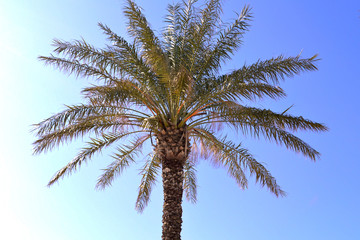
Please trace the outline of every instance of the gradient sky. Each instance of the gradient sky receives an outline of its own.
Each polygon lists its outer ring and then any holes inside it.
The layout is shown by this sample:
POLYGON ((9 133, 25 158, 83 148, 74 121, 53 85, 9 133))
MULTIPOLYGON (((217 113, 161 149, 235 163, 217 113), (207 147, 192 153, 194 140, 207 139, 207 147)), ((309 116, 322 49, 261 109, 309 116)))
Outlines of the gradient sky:
MULTIPOLYGON (((293 240, 316 239, 336 240, 340 239, 353 240, 360 238, 360 195, 359 191, 360 147, 359 135, 360 131, 359 95, 360 81, 360 2, 355 0, 329 1, 250 0, 246 1, 224 0, 224 20, 232 20, 246 3, 253 7, 254 21, 241 49, 225 67, 224 71, 238 68, 243 64, 280 55, 293 56, 301 53, 306 58, 318 53, 322 60, 318 62, 319 71, 302 74, 281 84, 289 96, 278 102, 271 101, 257 102, 258 106, 281 111, 294 104, 289 113, 324 123, 330 128, 329 132, 318 134, 307 132, 295 133, 323 154, 321 159, 316 163, 271 142, 236 136, 256 157, 260 162, 264 162, 289 196, 278 199, 267 190, 252 182, 246 191, 241 190, 222 168, 215 168, 202 160, 198 166, 198 203, 194 205, 184 201, 182 240, 206 240, 293 240)), ((135 165, 115 181, 112 187, 104 191, 94 191, 97 178, 110 159, 106 154, 98 155, 78 172, 49 189, 45 186, 52 175, 74 157, 80 146, 81 141, 40 156, 32 156, 32 143, 36 138, 30 133, 31 125, 63 109, 65 104, 69 105, 81 102, 80 89, 90 83, 87 79, 76 79, 44 65, 36 59, 38 55, 50 55, 52 50, 51 43, 54 38, 69 40, 83 38, 97 46, 104 46, 105 38, 97 26, 98 22, 105 23, 120 35, 127 38, 125 22, 122 12, 123 0, 84 1, 57 0, 0 0, 0 79, 1 85, 0 150, 0 239, 43 240, 93 240, 97 239, 116 240, 160 239, 161 231, 162 191, 160 181, 153 191, 151 201, 143 214, 138 214, 134 209, 140 177, 137 172, 141 165, 135 165)), ((162 21, 167 4, 173 2, 167 0, 155 1, 137 0, 153 28, 159 33, 164 25, 162 21)))

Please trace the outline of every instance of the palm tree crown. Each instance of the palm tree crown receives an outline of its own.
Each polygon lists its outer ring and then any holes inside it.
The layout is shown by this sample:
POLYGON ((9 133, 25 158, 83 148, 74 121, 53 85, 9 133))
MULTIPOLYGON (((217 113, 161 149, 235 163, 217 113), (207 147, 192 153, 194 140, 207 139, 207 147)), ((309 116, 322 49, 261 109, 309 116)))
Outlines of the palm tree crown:
POLYGON ((54 55, 47 57, 41 56, 40 60, 61 70, 83 77, 96 77, 102 84, 85 88, 82 92, 86 100, 84 104, 69 106, 63 111, 35 125, 34 129, 39 139, 34 144, 34 153, 45 152, 60 144, 88 134, 92 134, 89 142, 70 163, 57 172, 49 182, 49 186, 78 169, 83 163, 92 158, 95 153, 126 138, 129 143, 118 145, 113 155, 114 160, 105 170, 98 180, 96 187, 101 189, 107 187, 127 167, 135 161, 137 155, 146 141, 150 141, 154 148, 141 172, 142 177, 135 209, 142 211, 148 202, 151 189, 161 169, 165 175, 168 170, 164 166, 166 161, 180 162, 181 190, 189 200, 196 202, 196 183, 195 166, 198 159, 207 159, 226 168, 230 176, 234 178, 241 188, 247 188, 248 183, 246 174, 254 175, 257 181, 277 196, 285 195, 268 170, 253 157, 242 145, 219 135, 217 129, 223 122, 243 133, 256 137, 262 136, 314 160, 320 155, 316 150, 290 132, 298 130, 326 131, 325 125, 296 116, 248 106, 240 103, 266 97, 276 99, 286 96, 284 91, 278 85, 280 81, 306 71, 316 70, 317 55, 309 58, 279 56, 266 60, 261 60, 225 74, 221 70, 222 64, 232 56, 242 43, 243 36, 247 31, 252 17, 250 9, 247 5, 232 23, 228 24, 221 22, 221 0, 208 0, 202 9, 195 8, 196 0, 191 0, 168 6, 167 25, 162 32, 162 38, 156 36, 139 7, 132 0, 127 0, 124 12, 127 19, 127 29, 134 41, 130 43, 103 24, 99 24, 111 44, 99 50, 84 40, 70 42, 54 40, 54 55))

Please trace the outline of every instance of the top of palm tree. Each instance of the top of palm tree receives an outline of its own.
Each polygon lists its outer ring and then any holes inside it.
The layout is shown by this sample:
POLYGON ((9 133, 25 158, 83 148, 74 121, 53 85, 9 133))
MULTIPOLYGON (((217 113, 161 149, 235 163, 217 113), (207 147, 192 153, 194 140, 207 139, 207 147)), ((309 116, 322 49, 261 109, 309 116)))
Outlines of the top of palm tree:
MULTIPOLYGON (((265 97, 277 99, 285 96, 285 92, 277 85, 283 80, 306 71, 316 70, 317 55, 309 58, 279 56, 266 60, 261 60, 228 73, 222 73, 221 68, 222 64, 229 60, 242 43, 243 36, 248 30, 252 16, 250 6, 245 6, 235 20, 228 24, 221 21, 222 8, 220 0, 208 0, 201 10, 195 7, 196 0, 183 1, 177 4, 169 5, 162 36, 157 36, 150 27, 140 8, 132 0, 127 0, 124 12, 127 19, 127 29, 133 41, 129 42, 115 33, 107 26, 100 23, 100 27, 111 43, 104 48, 98 49, 83 40, 68 42, 54 39, 54 55, 38 57, 44 62, 66 72, 83 77, 94 77, 100 81, 99 85, 87 87, 82 92, 86 100, 85 104, 69 106, 63 111, 35 125, 34 130, 39 138, 34 144, 34 153, 45 152, 60 144, 90 133, 94 134, 88 143, 70 163, 54 175, 50 182, 49 186, 78 168, 98 151, 125 138, 129 139, 129 144, 121 144, 112 156, 115 160, 104 171, 97 184, 97 188, 104 188, 131 163, 135 161, 142 145, 148 140, 154 145, 153 138, 164 132, 182 129, 191 141, 193 150, 185 165, 185 180, 184 185, 187 198, 196 202, 196 189, 195 164, 198 157, 208 159, 224 166, 242 188, 247 188, 246 170, 254 175, 257 181, 278 196, 284 195, 273 176, 240 144, 223 137, 218 137, 217 127, 223 123, 243 133, 257 137, 262 136, 316 161, 320 154, 313 148, 290 132, 301 130, 324 131, 328 129, 323 125, 285 112, 280 113, 244 105, 244 100, 261 99, 265 97)), ((146 206, 161 163, 155 151, 150 155, 142 171, 143 176, 136 206, 140 211, 146 206)))

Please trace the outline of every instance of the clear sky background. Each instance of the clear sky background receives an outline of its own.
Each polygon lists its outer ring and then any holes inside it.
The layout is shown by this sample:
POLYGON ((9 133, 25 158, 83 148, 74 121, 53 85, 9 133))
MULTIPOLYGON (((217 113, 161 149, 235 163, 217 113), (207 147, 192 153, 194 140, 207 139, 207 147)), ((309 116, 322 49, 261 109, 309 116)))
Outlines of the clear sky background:
MULTIPOLYGON (((320 160, 315 163, 274 143, 237 136, 251 151, 260 162, 264 162, 289 196, 282 198, 277 198, 253 182, 246 191, 240 190, 224 170, 201 161, 198 167, 198 202, 196 206, 184 201, 182 240, 239 240, 293 240, 316 239, 336 240, 340 239, 353 240, 360 238, 360 185, 359 181, 360 157, 360 115, 359 111, 360 65, 360 2, 356 0, 329 1, 311 0, 292 1, 286 0, 224 0, 224 20, 232 20, 246 3, 252 6, 255 19, 242 47, 225 67, 224 71, 238 68, 243 64, 280 55, 293 56, 301 53, 306 58, 318 53, 322 60, 318 63, 319 71, 307 73, 285 81, 281 86, 286 90, 288 97, 278 102, 268 101, 255 103, 259 106, 281 111, 294 104, 289 113, 324 123, 330 128, 329 132, 319 134, 303 132, 296 133, 323 154, 320 160)), ((134 166, 115 181, 112 187, 104 191, 94 191, 97 178, 110 159, 105 153, 96 157, 80 171, 49 189, 46 185, 51 176, 75 156, 81 141, 44 155, 32 156, 32 143, 36 138, 30 133, 31 125, 38 122, 63 109, 65 104, 69 105, 81 102, 80 90, 91 82, 84 79, 76 79, 44 65, 36 59, 38 55, 50 55, 52 50, 51 43, 53 38, 68 40, 83 38, 97 46, 104 46, 105 38, 97 26, 98 22, 105 23, 120 35, 127 38, 125 22, 122 12, 123 0, 84 1, 57 0, 0 0, 0 192, 0 239, 43 240, 93 240, 97 239, 116 240, 161 239, 162 186, 160 181, 153 192, 151 202, 142 215, 137 213, 134 208, 140 177, 137 172, 141 165, 134 166)), ((169 0, 154 1, 138 0, 153 28, 159 33, 164 25, 162 21, 169 0)))

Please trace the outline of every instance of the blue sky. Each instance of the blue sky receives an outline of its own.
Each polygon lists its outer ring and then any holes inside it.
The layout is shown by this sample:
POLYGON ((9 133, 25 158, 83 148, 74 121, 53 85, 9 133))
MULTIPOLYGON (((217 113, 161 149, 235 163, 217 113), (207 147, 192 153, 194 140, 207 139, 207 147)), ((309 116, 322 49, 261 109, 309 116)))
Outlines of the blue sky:
MULTIPOLYGON (((187 240, 209 239, 287 240, 320 239, 335 240, 340 239, 359 240, 360 188, 359 178, 360 120, 359 105, 360 1, 292 1, 278 0, 270 1, 252 0, 246 1, 224 0, 224 20, 232 20, 246 3, 253 7, 254 21, 241 49, 225 67, 224 71, 239 68, 242 64, 279 55, 292 56, 301 53, 306 58, 318 53, 322 60, 318 62, 319 71, 307 73, 285 81, 281 86, 286 90, 288 97, 278 102, 271 101, 257 102, 257 106, 281 111, 294 104, 290 113, 324 123, 330 128, 329 132, 319 134, 303 132, 296 133, 322 153, 321 159, 316 163, 273 143, 262 140, 255 140, 241 135, 235 136, 248 147, 260 162, 264 162, 289 196, 282 198, 277 198, 256 184, 251 184, 246 191, 240 190, 222 168, 214 168, 205 161, 198 164, 198 203, 194 205, 184 201, 184 207, 182 239, 187 240)), ((96 157, 80 171, 51 188, 46 187, 47 182, 56 171, 72 159, 81 145, 80 141, 41 156, 32 156, 31 143, 36 139, 30 132, 30 126, 63 109, 64 104, 70 105, 81 102, 80 89, 89 84, 88 80, 74 78, 44 65, 36 59, 38 55, 49 55, 52 50, 50 45, 53 38, 68 40, 83 38, 97 46, 103 46, 105 38, 97 26, 98 22, 105 23, 120 35, 127 37, 122 10, 123 2, 119 0, 90 1, 0 0, 0 78, 1 88, 0 146, 1 150, 0 167, 1 194, 0 203, 0 239, 59 240, 99 239, 116 240, 160 239, 161 231, 162 191, 160 181, 152 194, 152 200, 142 215, 133 210, 140 178, 138 171, 140 165, 132 167, 105 191, 95 191, 94 187, 98 176, 110 160, 106 153, 96 157)), ((168 0, 154 1, 137 0, 153 28, 159 33, 163 25, 162 21, 167 4, 173 2, 168 0)))

